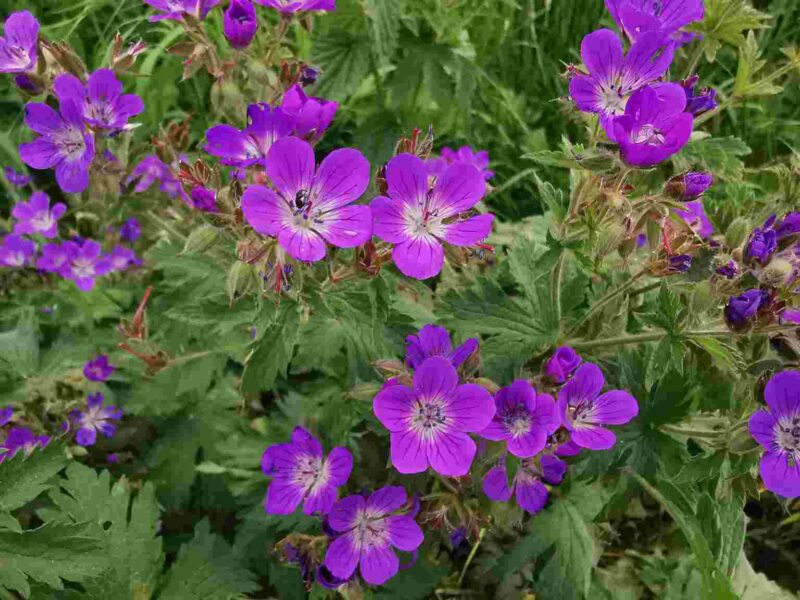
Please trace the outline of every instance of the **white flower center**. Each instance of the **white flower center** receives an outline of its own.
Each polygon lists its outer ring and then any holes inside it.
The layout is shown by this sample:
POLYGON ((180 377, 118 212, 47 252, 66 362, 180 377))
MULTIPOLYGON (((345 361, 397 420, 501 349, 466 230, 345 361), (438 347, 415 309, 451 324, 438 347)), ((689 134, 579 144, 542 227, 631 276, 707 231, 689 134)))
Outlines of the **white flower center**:
POLYGON ((55 221, 52 216, 49 210, 42 210, 44 211, 37 212, 31 220, 31 223, 37 231, 45 231, 49 229, 54 225, 55 221))
POLYGON ((639 131, 632 136, 632 141, 635 143, 653 145, 663 145, 666 140, 663 132, 651 124, 644 124, 639 130, 639 131))

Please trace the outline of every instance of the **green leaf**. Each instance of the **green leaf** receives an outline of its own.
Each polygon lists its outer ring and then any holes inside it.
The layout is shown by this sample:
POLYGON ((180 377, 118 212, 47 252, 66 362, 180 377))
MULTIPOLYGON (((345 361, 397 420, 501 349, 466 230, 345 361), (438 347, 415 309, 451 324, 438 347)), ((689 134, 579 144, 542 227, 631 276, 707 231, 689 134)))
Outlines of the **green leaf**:
POLYGON ((735 591, 741 600, 796 600, 796 595, 782 588, 774 582, 769 580, 764 574, 755 571, 743 552, 733 576, 733 586, 735 591))
POLYGON ((767 61, 759 58, 761 53, 754 32, 750 31, 745 42, 739 47, 739 57, 736 76, 733 91, 734 96, 742 98, 776 95, 784 89, 763 79, 754 81, 753 77, 766 65, 767 61))
POLYGON ((26 312, 20 319, 16 327, 12 330, 0 333, 0 373, 4 372, 13 377, 24 377, 35 373, 39 360, 39 345, 32 312, 26 312))
POLYGON ((44 491, 53 486, 52 478, 67 464, 64 446, 56 442, 52 442, 43 449, 35 449, 27 459, 24 451, 17 452, 14 456, 4 461, 0 467, 0 511, 10 511, 18 508, 35 499, 44 491))
POLYGON ((694 139, 690 141, 674 159, 677 170, 688 170, 692 168, 707 170, 724 177, 740 180, 744 171, 744 163, 739 157, 749 155, 751 151, 750 147, 743 141, 735 136, 716 138, 694 139))
POLYGON ((383 0, 364 0, 364 11, 366 15, 371 47, 380 64, 387 63, 398 47, 398 36, 400 24, 400 3, 383 0))
POLYGON ((429 597, 439 582, 448 572, 447 566, 430 564, 425 558, 420 558, 413 567, 403 570, 389 582, 375 593, 375 600, 422 600, 429 597))
POLYGON ((278 375, 285 374, 297 343, 300 323, 300 314, 298 304, 291 302, 285 301, 272 322, 263 332, 261 336, 254 344, 245 362, 245 368, 242 378, 242 390, 246 393, 254 393, 272 388, 278 375))
POLYGON ((702 47, 708 60, 713 62, 719 49, 725 44, 741 47, 745 42, 744 32, 748 30, 763 28, 769 15, 759 11, 752 7, 748 0, 706 0, 704 19, 696 23, 692 29, 703 34, 702 47))
POLYGON ((688 341, 702 350, 712 358, 715 366, 721 369, 726 370, 733 374, 737 374, 743 372, 746 367, 746 363, 741 353, 737 347, 719 338, 715 338, 704 336, 690 336, 688 341))
POLYGON ((228 598, 237 598, 244 594, 260 589, 252 573, 242 566, 228 544, 220 537, 211 533, 209 521, 205 518, 196 526, 193 539, 181 547, 176 561, 167 574, 165 586, 159 597, 165 600, 212 600, 228 598))

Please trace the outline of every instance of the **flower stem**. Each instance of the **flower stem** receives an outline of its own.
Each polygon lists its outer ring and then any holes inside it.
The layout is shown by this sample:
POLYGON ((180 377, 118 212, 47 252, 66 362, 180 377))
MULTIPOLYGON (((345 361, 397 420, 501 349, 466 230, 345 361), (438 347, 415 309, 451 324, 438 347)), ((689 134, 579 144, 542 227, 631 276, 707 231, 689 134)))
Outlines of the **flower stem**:
POLYGON ((486 532, 486 528, 481 528, 479 532, 478 539, 476 543, 473 546, 469 554, 460 574, 457 584, 457 588, 461 588, 464 579, 467 571, 484 537, 486 532))

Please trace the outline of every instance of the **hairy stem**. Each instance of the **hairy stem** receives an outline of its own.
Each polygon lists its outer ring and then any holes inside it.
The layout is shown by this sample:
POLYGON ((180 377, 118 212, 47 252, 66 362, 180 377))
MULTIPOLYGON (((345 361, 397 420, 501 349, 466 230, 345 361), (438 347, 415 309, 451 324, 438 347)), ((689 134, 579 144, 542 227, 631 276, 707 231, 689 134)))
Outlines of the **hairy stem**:
POLYGON ((479 532, 478 540, 473 546, 469 554, 460 574, 457 584, 457 588, 461 588, 464 579, 468 569, 474 557, 477 553, 477 551, 484 537, 486 532, 486 528, 481 528, 479 532))

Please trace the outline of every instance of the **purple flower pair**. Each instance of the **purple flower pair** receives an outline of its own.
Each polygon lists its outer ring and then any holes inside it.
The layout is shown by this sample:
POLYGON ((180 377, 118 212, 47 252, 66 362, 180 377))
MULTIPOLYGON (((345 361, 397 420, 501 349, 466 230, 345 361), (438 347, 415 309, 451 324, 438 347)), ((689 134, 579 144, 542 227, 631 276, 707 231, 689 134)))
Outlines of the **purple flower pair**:
POLYGON ((39 234, 46 238, 54 238, 57 234, 57 223, 67 210, 67 206, 62 203, 56 203, 51 210, 49 196, 43 192, 34 192, 27 202, 19 202, 13 206, 12 215, 16 221, 14 228, 14 234, 39 234))
POLYGON ((123 411, 113 406, 104 405, 104 395, 100 392, 88 396, 86 410, 82 411, 75 410, 71 415, 72 421, 77 429, 76 442, 80 445, 86 447, 95 445, 98 432, 108 438, 112 437, 116 431, 116 426, 110 421, 119 421, 123 415, 123 411))

